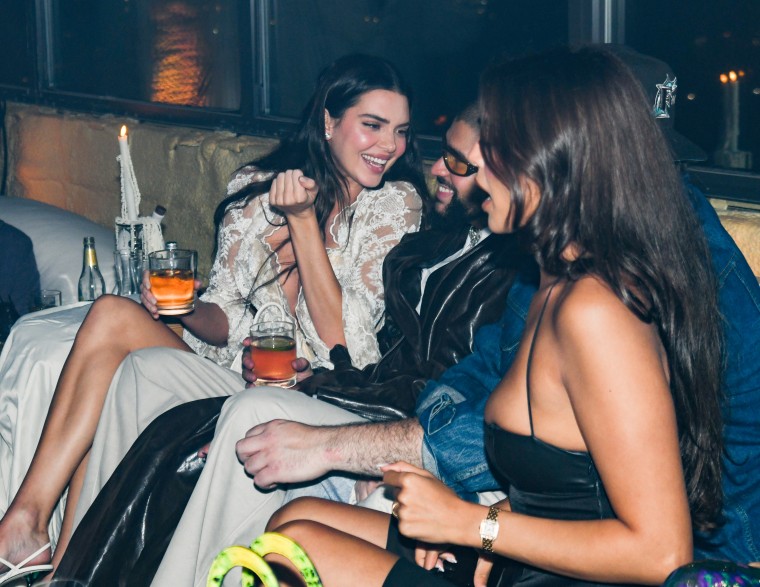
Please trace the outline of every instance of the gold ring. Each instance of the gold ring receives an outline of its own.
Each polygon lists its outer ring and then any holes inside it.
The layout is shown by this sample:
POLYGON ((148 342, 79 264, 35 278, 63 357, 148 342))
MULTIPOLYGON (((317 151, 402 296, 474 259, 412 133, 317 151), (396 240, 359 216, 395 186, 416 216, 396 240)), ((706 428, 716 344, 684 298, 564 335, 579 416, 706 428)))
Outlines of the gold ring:
POLYGON ((398 501, 394 501, 391 508, 391 513, 397 520, 398 518, 398 511, 399 503, 398 501))

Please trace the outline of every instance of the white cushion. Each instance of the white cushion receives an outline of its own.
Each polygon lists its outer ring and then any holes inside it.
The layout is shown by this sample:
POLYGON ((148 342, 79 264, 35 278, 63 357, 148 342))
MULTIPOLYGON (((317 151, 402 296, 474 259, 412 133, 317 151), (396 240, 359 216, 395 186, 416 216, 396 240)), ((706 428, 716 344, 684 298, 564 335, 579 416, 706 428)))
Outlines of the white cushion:
POLYGON ((77 285, 82 266, 83 238, 94 235, 99 266, 106 283, 106 290, 110 292, 114 290, 115 284, 113 261, 113 251, 115 247, 114 230, 106 228, 84 217, 47 204, 28 199, 0 196, 0 219, 22 231, 29 236, 33 243, 35 257, 40 275, 42 289, 54 289, 62 291, 62 303, 66 305, 77 301, 77 285))

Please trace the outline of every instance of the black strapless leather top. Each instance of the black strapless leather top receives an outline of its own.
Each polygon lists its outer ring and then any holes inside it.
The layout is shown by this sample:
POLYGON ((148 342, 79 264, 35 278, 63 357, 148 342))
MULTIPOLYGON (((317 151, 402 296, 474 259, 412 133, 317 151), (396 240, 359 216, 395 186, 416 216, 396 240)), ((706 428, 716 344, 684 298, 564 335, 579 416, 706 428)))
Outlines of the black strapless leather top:
POLYGON ((493 424, 487 424, 485 432, 486 450, 491 463, 504 484, 509 487, 509 494, 512 510, 518 513, 545 518, 565 520, 584 520, 613 518, 614 514, 595 466, 588 453, 564 450, 544 442, 533 435, 519 435, 504 430, 493 424))

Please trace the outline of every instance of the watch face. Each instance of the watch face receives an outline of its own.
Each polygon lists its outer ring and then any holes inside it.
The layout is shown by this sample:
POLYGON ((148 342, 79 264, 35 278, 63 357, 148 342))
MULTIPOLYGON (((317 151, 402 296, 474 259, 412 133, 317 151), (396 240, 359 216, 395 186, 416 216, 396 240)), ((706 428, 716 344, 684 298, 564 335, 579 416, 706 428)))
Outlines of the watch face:
POLYGON ((487 539, 492 540, 496 538, 498 534, 499 527, 499 523, 494 520, 485 519, 481 522, 480 527, 480 535, 482 539, 487 539))

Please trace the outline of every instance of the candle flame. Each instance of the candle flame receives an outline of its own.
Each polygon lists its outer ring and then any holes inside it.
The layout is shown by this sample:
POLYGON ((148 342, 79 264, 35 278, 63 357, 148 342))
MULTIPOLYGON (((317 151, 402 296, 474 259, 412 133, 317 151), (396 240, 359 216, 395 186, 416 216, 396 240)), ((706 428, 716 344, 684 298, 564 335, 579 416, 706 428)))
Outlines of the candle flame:
POLYGON ((736 70, 732 70, 727 73, 722 73, 719 78, 721 82, 725 84, 731 82, 737 82, 740 78, 745 76, 745 72, 742 70, 734 71, 736 70))
POLYGON ((127 135, 127 129, 126 125, 122 125, 120 132, 120 137, 126 137, 127 135))

